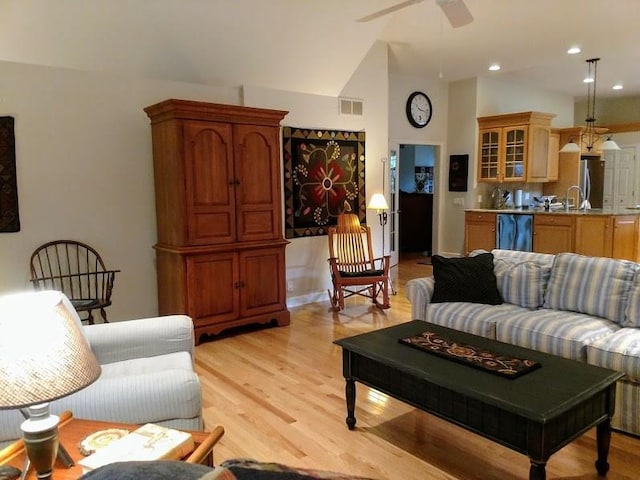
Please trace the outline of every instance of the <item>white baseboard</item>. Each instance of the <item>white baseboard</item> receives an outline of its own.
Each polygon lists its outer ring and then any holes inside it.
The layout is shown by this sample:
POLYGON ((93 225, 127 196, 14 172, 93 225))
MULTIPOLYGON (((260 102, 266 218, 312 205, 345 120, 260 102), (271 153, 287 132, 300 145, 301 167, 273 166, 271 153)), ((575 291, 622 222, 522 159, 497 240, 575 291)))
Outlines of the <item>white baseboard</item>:
POLYGON ((329 302, 329 298, 328 294, 326 290, 318 292, 314 292, 298 296, 290 297, 286 298, 287 308, 295 307, 311 303, 322 302, 329 302))

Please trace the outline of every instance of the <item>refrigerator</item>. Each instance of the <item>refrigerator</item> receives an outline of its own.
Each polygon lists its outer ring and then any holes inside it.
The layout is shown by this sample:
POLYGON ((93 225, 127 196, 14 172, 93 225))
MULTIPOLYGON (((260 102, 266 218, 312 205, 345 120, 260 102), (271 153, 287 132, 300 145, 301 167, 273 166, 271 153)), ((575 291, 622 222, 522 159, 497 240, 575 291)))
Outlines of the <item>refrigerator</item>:
POLYGON ((603 208, 604 185, 605 175, 605 163, 600 156, 594 156, 582 155, 580 165, 580 186, 585 195, 585 197, 590 203, 592 208, 603 208))
POLYGON ((533 234, 533 214, 505 214, 497 214, 496 243, 497 248, 502 249, 532 252, 533 234))

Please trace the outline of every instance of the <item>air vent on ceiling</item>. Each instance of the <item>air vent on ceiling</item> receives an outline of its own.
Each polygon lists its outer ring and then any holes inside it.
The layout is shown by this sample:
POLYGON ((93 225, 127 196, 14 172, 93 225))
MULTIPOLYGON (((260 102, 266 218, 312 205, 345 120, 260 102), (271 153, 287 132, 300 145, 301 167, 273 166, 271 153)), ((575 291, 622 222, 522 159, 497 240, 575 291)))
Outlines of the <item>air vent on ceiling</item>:
POLYGON ((342 98, 339 98, 340 114, 345 115, 350 115, 363 116, 363 101, 359 99, 342 98))

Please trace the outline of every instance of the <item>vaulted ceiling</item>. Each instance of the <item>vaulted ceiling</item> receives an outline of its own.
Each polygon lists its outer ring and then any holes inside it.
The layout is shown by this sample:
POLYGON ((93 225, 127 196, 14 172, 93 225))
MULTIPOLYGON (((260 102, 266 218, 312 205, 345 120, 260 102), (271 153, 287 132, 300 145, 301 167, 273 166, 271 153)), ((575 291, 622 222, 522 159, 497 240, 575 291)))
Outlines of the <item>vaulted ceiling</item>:
POLYGON ((337 96, 375 41, 388 42, 391 72, 436 78, 451 81, 491 74, 504 79, 579 96, 585 95, 586 58, 601 57, 598 69, 598 95, 640 95, 640 0, 464 0, 475 21, 462 27, 452 28, 434 0, 424 0, 369 22, 356 22, 360 18, 403 1, 395 0, 0 0, 0 60, 94 71, 111 71, 187 82, 222 85, 248 85, 337 96), (582 54, 568 57, 565 50, 574 44, 582 47, 582 54), (487 66, 495 61, 503 65, 500 72, 487 72, 487 66), (614 82, 623 82, 625 89, 614 93, 609 89, 614 82))

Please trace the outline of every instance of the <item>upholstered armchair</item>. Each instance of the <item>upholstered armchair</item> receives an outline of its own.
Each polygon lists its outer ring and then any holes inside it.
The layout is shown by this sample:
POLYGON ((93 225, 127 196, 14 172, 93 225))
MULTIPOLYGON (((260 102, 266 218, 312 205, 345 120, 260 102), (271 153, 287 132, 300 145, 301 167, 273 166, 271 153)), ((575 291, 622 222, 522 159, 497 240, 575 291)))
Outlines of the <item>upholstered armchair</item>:
MULTIPOLYGON (((50 403, 52 413, 59 414, 65 410, 70 410, 76 418, 81 418, 138 424, 151 422, 180 429, 201 430, 203 426, 200 383, 193 366, 194 336, 192 319, 183 315, 175 315, 92 325, 82 325, 81 321, 67 297, 60 293, 66 306, 81 327, 102 369, 99 379, 85 389, 50 403)), ((0 410, 0 448, 21 437, 20 425, 24 419, 19 410, 0 410)))

